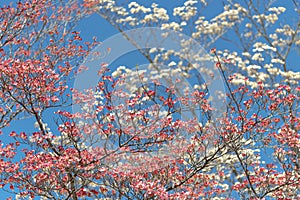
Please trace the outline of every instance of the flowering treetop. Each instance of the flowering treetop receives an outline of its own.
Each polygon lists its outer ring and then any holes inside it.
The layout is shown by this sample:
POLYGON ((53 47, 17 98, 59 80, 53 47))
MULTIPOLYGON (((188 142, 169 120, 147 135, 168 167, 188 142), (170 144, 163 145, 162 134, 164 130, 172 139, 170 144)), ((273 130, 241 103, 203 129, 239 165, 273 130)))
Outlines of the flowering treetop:
POLYGON ((44 0, 20 2, 1 7, 0 51, 2 55, 0 59, 0 126, 5 134, 12 138, 13 142, 2 141, 0 148, 0 185, 2 189, 11 193, 18 199, 40 198, 45 199, 264 199, 272 198, 285 199, 300 199, 299 185, 300 125, 299 111, 300 74, 297 70, 298 63, 293 54, 300 45, 299 3, 293 1, 284 3, 269 1, 225 1, 222 11, 207 17, 204 11, 213 4, 209 1, 180 1, 171 8, 162 4, 105 0, 64 1, 44 0), (77 22, 94 13, 99 14, 121 33, 100 43, 95 40, 87 43, 75 26, 77 22), (115 67, 113 61, 135 49, 149 62, 144 65, 129 64, 115 67), (34 133, 25 129, 17 133, 10 124, 26 117, 34 120, 34 133), (225 49, 223 43, 229 44, 225 49))

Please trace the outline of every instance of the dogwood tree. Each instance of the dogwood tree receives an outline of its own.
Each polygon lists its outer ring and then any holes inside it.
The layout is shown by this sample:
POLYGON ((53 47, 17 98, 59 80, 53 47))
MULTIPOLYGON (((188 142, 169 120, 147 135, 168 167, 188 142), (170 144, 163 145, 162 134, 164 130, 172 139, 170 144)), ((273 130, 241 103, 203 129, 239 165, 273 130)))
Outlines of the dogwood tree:
POLYGON ((183 1, 168 4, 150 3, 104 0, 64 1, 44 0, 23 2, 2 6, 0 40, 2 57, 0 62, 1 78, 1 118, 0 123, 3 133, 0 167, 1 174, 0 183, 3 190, 12 193, 12 198, 22 199, 189 199, 300 199, 299 161, 300 149, 299 86, 300 74, 297 70, 299 65, 295 55, 300 44, 299 2, 293 1, 288 2, 272 1, 242 1, 224 0, 222 10, 207 14, 214 1, 183 1), (126 43, 117 42, 120 36, 109 38, 107 43, 86 42, 75 26, 78 21, 96 12, 117 29, 126 43), (127 52, 126 48, 139 50, 139 55, 147 59, 148 63, 143 66, 131 62, 125 66, 114 66, 113 60, 127 52), (24 118, 34 120, 35 124, 30 124, 18 133, 13 125, 24 118), (89 86, 91 75, 97 76, 95 85, 89 86), (12 141, 7 142, 7 136, 11 137, 12 141))

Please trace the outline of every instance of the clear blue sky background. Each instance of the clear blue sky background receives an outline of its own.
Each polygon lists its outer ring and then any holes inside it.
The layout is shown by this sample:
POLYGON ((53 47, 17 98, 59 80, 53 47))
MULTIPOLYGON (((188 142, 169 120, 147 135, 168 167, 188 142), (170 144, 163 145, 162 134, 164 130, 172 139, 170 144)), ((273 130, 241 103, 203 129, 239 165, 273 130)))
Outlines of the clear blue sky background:
MULTIPOLYGON (((93 36, 97 37, 99 41, 103 41, 113 35, 119 32, 106 21, 98 15, 94 14, 88 18, 81 20, 79 24, 75 29, 80 32, 84 40, 91 40, 93 36)), ((4 143, 9 143, 9 138, 5 136, 12 130, 13 130, 19 133, 20 131, 33 132, 37 130, 33 128, 34 119, 26 119, 12 122, 10 127, 3 129, 4 135, 0 136, 0 140, 4 143)), ((136 52, 122 57, 116 62, 113 64, 120 65, 134 66, 137 64, 142 64, 147 63, 146 59, 141 56, 137 56, 136 52)), ((209 1, 209 5, 204 12, 203 12, 208 19, 218 13, 222 12, 223 6, 220 0, 213 0, 209 1)), ((152 2, 156 2, 163 7, 168 8, 172 8, 177 5, 181 5, 182 0, 178 1, 171 0, 151 1, 141 0, 136 2, 142 2, 142 4, 150 5, 152 2)), ((294 65, 290 65, 294 71, 299 71, 300 69, 295 66, 299 66, 299 52, 294 51, 289 59, 292 64, 294 65)), ((214 46, 220 49, 227 49, 232 50, 233 47, 232 44, 226 43, 221 43, 217 41, 214 46)), ((0 199, 4 199, 10 195, 0 189, 0 199)), ((7 4, 10 0, 0 0, 0 5, 7 4)), ((284 15, 287 17, 294 18, 289 11, 284 15)), ((49 115, 45 121, 52 121, 53 116, 49 115)), ((276 5, 281 5, 288 4, 284 1, 278 1, 281 3, 276 5)), ((51 126, 55 131, 56 126, 51 126)))

